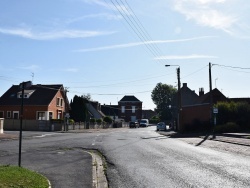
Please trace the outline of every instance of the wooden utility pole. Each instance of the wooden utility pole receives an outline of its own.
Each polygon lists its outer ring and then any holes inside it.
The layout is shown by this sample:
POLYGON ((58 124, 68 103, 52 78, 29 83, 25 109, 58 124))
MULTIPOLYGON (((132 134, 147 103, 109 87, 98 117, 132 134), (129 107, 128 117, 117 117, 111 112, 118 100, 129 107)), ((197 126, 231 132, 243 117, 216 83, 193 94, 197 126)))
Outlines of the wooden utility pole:
POLYGON ((180 131, 178 130, 182 131, 182 112, 181 114, 182 110, 182 103, 181 94, 181 90, 180 75, 180 67, 177 68, 177 72, 178 88, 178 117, 177 130, 180 131))

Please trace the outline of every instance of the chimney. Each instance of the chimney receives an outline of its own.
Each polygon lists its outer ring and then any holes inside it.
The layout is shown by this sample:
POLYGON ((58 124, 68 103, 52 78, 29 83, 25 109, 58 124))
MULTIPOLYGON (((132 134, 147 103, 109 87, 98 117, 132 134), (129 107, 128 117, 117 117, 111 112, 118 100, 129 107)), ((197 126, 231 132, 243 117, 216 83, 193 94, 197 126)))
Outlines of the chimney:
POLYGON ((199 96, 203 96, 204 94, 204 88, 199 88, 199 96))
POLYGON ((187 88, 187 83, 183 83, 183 88, 187 88))

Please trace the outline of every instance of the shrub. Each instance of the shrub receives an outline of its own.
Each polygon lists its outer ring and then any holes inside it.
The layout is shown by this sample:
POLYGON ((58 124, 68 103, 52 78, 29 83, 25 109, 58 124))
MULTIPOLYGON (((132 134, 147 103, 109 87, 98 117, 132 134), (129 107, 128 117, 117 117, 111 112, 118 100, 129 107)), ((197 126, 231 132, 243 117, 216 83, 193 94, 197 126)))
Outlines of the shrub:
POLYGON ((99 124, 100 124, 104 121, 101 119, 102 118, 98 119, 95 121, 99 124))
POLYGON ((91 118, 90 121, 91 123, 95 123, 96 121, 96 119, 95 118, 91 118))
POLYGON ((75 123, 73 119, 69 119, 69 124, 74 124, 75 123))
POLYGON ((103 119, 103 121, 108 123, 112 123, 112 118, 108 116, 105 116, 103 119))
POLYGON ((216 125, 215 128, 215 132, 218 133, 225 133, 232 132, 236 132, 240 131, 240 126, 237 124, 233 122, 228 122, 228 123, 221 125, 216 125))

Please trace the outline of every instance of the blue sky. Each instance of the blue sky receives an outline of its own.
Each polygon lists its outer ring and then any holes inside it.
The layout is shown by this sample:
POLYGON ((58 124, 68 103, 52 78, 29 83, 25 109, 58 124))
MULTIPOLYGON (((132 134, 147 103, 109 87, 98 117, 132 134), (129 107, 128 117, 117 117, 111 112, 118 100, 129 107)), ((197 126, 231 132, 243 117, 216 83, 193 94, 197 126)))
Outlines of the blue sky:
POLYGON ((166 64, 180 66, 181 78, 181 83, 187 83, 188 87, 197 93, 202 86, 207 93, 209 89, 209 62, 213 63, 212 70, 212 80, 213 88, 217 87, 226 97, 250 97, 250 87, 248 87, 250 75, 249 63, 250 57, 249 49, 250 45, 250 1, 242 0, 125 0, 24 0, 1 0, 0 5, 0 96, 12 86, 24 81, 33 80, 33 84, 62 84, 69 89, 68 96, 70 100, 75 95, 90 94, 93 100, 98 101, 102 104, 115 104, 125 95, 134 95, 143 102, 143 109, 154 109, 154 105, 151 99, 151 92, 159 82, 177 86, 176 66, 165 67, 166 64))

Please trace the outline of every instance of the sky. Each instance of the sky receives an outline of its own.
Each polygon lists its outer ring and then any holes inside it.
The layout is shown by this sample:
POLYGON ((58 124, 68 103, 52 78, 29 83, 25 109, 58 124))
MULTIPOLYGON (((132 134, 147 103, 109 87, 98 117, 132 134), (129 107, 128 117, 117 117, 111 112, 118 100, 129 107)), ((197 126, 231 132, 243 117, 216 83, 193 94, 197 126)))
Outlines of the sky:
POLYGON ((102 104, 109 104, 116 105, 121 98, 126 95, 133 95, 143 102, 143 109, 154 109, 155 106, 151 98, 151 93, 157 83, 172 85, 177 88, 177 79, 176 68, 180 67, 180 78, 181 84, 186 83, 189 88, 198 94, 200 88, 204 88, 205 93, 209 91, 209 63, 212 63, 212 88, 217 88, 227 97, 250 97, 250 67, 249 63, 250 57, 250 1, 241 0, 109 0, 11 0, 0 0, 0 97, 13 85, 17 85, 24 81, 31 81, 35 84, 62 84, 68 91, 67 95, 70 101, 75 95, 80 96, 90 94, 92 99, 102 104), (168 67, 164 65, 173 65, 168 67))

